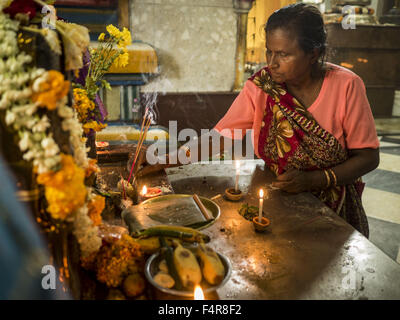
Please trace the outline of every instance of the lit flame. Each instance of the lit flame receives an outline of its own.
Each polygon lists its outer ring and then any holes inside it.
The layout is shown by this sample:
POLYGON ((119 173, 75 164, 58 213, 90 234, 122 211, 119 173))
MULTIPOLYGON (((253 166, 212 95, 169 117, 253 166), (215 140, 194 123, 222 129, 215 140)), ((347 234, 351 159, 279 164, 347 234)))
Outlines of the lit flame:
POLYGON ((141 194, 144 195, 148 194, 147 193, 147 187, 145 186, 143 186, 141 194))
POLYGON ((259 193, 259 197, 262 198, 264 197, 264 194, 263 189, 260 189, 259 193))
POLYGON ((238 160, 235 162, 236 166, 236 170, 239 171, 240 169, 240 161, 238 160))
POLYGON ((205 300, 203 291, 200 286, 196 286, 195 288, 194 295, 194 299, 197 300, 205 300))

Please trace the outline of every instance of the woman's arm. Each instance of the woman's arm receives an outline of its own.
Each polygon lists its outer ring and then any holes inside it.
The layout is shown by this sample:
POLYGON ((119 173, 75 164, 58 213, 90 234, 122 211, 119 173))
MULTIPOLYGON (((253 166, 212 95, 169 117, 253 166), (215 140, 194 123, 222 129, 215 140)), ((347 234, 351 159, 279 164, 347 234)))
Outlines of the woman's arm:
POLYGON ((204 161, 209 160, 209 158, 217 154, 221 154, 225 152, 225 137, 221 135, 216 139, 219 139, 219 148, 212 148, 215 142, 216 136, 205 135, 202 140, 202 135, 198 140, 193 140, 177 150, 170 152, 167 156, 167 163, 163 164, 159 163, 154 165, 144 165, 142 169, 137 172, 136 177, 139 177, 163 170, 163 169, 177 167, 187 164, 194 163, 200 161, 204 161), (206 144, 208 139, 208 153, 203 155, 201 150, 204 145, 203 140, 206 144), (185 159, 185 157, 189 161, 180 161, 185 159), (171 157, 172 152, 176 153, 171 157), (193 151, 195 148, 197 152, 193 151), (186 157, 184 155, 186 152, 186 157))
MULTIPOLYGON (((346 185, 352 183, 353 181, 378 167, 379 163, 379 149, 364 148, 366 149, 357 149, 349 150, 349 159, 342 163, 332 168, 331 168, 335 174, 337 179, 337 185, 346 185)), ((297 193, 307 191, 326 189, 327 183, 327 179, 323 170, 308 171, 308 172, 291 169, 277 177, 277 181, 272 185, 291 193, 297 193)))

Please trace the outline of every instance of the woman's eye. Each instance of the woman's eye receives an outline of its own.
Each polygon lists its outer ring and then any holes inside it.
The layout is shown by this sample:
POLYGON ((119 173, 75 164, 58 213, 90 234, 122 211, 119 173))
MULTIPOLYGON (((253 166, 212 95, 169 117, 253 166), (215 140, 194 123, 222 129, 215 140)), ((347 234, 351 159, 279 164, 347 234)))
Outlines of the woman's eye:
POLYGON ((280 53, 281 58, 282 57, 286 57, 288 55, 285 53, 280 53))

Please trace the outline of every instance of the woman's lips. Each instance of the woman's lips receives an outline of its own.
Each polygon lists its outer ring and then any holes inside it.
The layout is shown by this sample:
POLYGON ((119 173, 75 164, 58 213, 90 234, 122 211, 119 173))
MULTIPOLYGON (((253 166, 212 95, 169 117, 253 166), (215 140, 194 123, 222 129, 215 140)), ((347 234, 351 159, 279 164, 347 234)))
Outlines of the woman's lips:
POLYGON ((271 72, 271 76, 274 77, 280 77, 281 75, 281 74, 273 72, 271 72))
POLYGON ((282 81, 281 78, 282 80, 282 75, 280 74, 275 73, 271 72, 271 76, 274 81, 276 82, 280 82, 282 81))

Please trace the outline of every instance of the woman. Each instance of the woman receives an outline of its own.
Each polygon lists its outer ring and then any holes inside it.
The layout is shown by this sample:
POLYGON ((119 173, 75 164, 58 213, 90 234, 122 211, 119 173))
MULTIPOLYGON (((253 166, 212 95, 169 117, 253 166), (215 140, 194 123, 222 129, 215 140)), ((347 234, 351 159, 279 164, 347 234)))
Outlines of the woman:
POLYGON ((283 8, 273 13, 266 24, 266 42, 267 66, 251 77, 224 117, 218 123, 214 129, 223 134, 223 130, 245 129, 253 129, 255 152, 277 176, 277 180, 273 185, 285 191, 295 193, 311 191, 320 199, 365 236, 369 236, 368 223, 361 201, 361 195, 364 185, 359 177, 379 166, 379 142, 363 82, 356 74, 342 67, 324 62, 326 46, 326 35, 321 14, 314 6, 298 3, 283 8))

